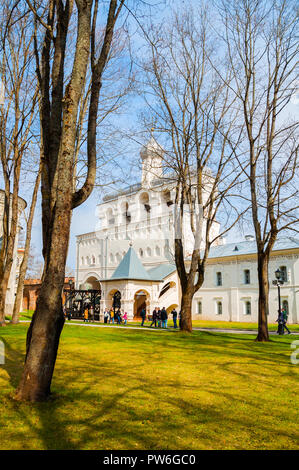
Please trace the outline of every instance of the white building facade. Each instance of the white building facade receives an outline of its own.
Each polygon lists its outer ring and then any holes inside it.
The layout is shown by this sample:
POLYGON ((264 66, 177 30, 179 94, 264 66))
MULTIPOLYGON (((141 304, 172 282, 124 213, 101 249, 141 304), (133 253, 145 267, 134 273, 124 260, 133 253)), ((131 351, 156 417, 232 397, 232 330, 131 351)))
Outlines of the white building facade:
MULTIPOLYGON (((180 309, 180 285, 174 261, 174 219, 175 181, 163 174, 163 150, 153 138, 141 149, 142 169, 141 182, 121 192, 104 197, 102 203, 98 205, 94 231, 77 236, 76 271, 76 288, 88 283, 92 288, 101 290, 101 310, 112 307, 115 293, 121 296, 121 308, 128 313, 129 321, 138 318, 141 309, 145 307, 149 315, 155 307, 164 307, 170 312, 174 307, 180 309)), ((254 240, 246 240, 238 244, 212 246, 205 276, 204 286, 193 296, 193 319, 235 321, 257 321, 257 302, 258 294, 256 257, 254 240)), ((297 315, 299 280, 299 241, 292 239, 285 239, 273 253, 269 269, 270 279, 277 267, 286 266, 288 279, 282 288, 282 301, 288 305, 290 323, 299 321, 297 315)), ((182 235, 186 256, 193 251, 194 239, 188 221, 188 209, 182 235)), ((270 294, 270 322, 275 322, 277 315, 277 288, 272 287, 270 294)), ((217 237, 220 230, 219 224, 215 223, 212 229, 211 238, 217 237)), ((206 198, 211 184, 211 174, 206 177, 206 198)))
MULTIPOLYGON (((195 318, 215 321, 258 322, 258 280, 256 246, 256 241, 248 238, 247 240, 211 248, 206 270, 204 283, 201 289, 194 295, 193 304, 193 314, 195 318)), ((278 288, 271 283, 275 278, 275 272, 279 267, 284 277, 284 283, 280 288, 281 304, 288 312, 288 323, 298 323, 299 314, 299 240, 292 237, 285 237, 278 240, 271 255, 269 265, 269 323, 275 323, 278 315, 278 288)))

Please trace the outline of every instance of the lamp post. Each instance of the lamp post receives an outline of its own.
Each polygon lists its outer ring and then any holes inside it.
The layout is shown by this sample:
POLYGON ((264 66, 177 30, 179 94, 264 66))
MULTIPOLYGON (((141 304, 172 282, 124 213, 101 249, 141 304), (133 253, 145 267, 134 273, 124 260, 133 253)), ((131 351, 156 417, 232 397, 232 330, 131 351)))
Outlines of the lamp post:
POLYGON ((278 268, 275 272, 275 274, 276 280, 273 281, 273 285, 276 285, 278 289, 278 332, 279 334, 283 334, 284 330, 283 325, 281 321, 281 303, 280 286, 284 284, 283 275, 282 271, 278 268))
POLYGON ((69 306, 71 313, 69 314, 72 314, 72 292, 74 283, 73 283, 72 279, 69 279, 68 283, 69 285, 70 291, 69 306))

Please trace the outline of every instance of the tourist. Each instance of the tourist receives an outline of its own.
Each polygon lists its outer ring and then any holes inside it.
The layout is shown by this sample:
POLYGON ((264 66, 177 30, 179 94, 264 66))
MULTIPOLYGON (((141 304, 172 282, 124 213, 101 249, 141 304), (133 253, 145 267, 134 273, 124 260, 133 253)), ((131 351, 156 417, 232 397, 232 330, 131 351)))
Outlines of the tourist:
POLYGON ((123 316, 124 323, 126 326, 128 317, 127 315, 127 312, 125 312, 123 316))
POLYGON ((161 316, 162 328, 167 328, 167 321, 168 317, 167 312, 164 306, 161 311, 161 316))
POLYGON ((114 311, 112 308, 110 311, 110 317, 109 322, 110 324, 112 320, 112 324, 114 324, 114 311))
POLYGON ((119 309, 118 309, 116 313, 116 320, 117 324, 120 324, 122 320, 121 315, 121 313, 119 309))
POLYGON ((161 310, 159 306, 157 312, 157 317, 158 327, 161 327, 161 310))
MULTIPOLYGON (((107 324, 108 320, 109 319, 110 320, 110 315, 108 309, 106 308, 104 312, 104 323, 107 324)), ((109 321, 109 323, 111 322, 109 321)))
POLYGON ((141 327, 144 326, 144 322, 146 318, 146 311, 144 307, 141 311, 140 315, 142 319, 141 327))
POLYGON ((286 325, 288 319, 288 315, 286 310, 284 307, 282 310, 282 320, 283 330, 286 329, 289 335, 290 333, 291 335, 291 333, 287 326, 286 325))
POLYGON ((90 310, 90 321, 94 321, 94 309, 93 305, 91 305, 90 310))
POLYGON ((176 309, 174 308, 171 312, 171 313, 173 317, 174 328, 176 329, 177 327, 177 314, 178 316, 176 309))
POLYGON ((88 305, 86 305, 84 311, 84 323, 87 322, 88 322, 89 318, 89 312, 88 305))
POLYGON ((155 327, 157 326, 157 322, 158 308, 156 307, 153 312, 152 317, 152 322, 150 326, 151 328, 154 323, 155 327))

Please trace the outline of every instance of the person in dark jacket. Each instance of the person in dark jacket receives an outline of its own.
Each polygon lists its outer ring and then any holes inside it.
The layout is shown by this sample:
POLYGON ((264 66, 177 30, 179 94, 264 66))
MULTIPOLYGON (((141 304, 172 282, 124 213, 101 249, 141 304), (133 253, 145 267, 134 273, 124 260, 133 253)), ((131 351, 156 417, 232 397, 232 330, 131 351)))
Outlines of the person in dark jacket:
POLYGON ((168 315, 166 310, 164 306, 161 311, 161 316, 162 328, 167 328, 167 323, 168 315))
POLYGON ((153 312, 152 317, 152 322, 150 326, 151 328, 154 323, 155 327, 157 326, 157 321, 158 311, 157 307, 156 307, 153 312))
POLYGON ((142 326, 144 326, 144 322, 146 318, 146 310, 143 308, 141 311, 140 315, 142 319, 141 327, 142 326))
POLYGON ((161 327, 161 311, 160 307, 158 307, 157 312, 157 326, 160 327, 161 327))
POLYGON ((178 314, 175 308, 171 311, 171 313, 173 317, 174 328, 176 329, 177 327, 177 316, 178 314))

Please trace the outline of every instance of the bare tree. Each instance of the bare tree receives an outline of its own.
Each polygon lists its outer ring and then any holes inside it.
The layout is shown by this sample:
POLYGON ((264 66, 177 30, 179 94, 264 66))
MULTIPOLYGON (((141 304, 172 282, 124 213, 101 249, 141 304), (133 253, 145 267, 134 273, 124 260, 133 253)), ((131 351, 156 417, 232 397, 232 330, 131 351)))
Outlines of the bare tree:
POLYGON ((5 303, 8 284, 14 259, 15 245, 18 232, 18 222, 23 203, 19 197, 20 189, 20 180, 22 164, 32 138, 31 129, 35 114, 35 106, 37 99, 37 89, 32 68, 33 50, 33 34, 28 25, 28 15, 21 13, 18 4, 14 5, 10 0, 4 2, 1 17, 1 78, 3 86, 4 101, 0 111, 0 147, 2 171, 4 187, 3 241, 0 252, 0 325, 5 325, 5 303))
MULTIPOLYGON (((191 11, 174 13, 169 27, 158 25, 152 28, 146 35, 150 50, 150 59, 143 65, 147 78, 145 85, 149 96, 147 102, 150 119, 154 124, 156 133, 165 150, 163 166, 167 169, 163 176, 175 188, 174 223, 175 228, 174 257, 182 289, 181 310, 181 330, 192 331, 192 300, 195 293, 203 284, 206 264, 211 245, 219 243, 220 238, 241 218, 240 209, 233 204, 233 192, 237 184, 241 184, 239 178, 240 172, 237 166, 231 141, 234 130, 234 144, 237 144, 240 133, 236 127, 235 119, 237 115, 235 100, 231 95, 229 88, 223 85, 212 70, 209 61, 217 59, 216 50, 208 23, 208 9, 204 4, 191 11), (193 246, 188 253, 183 234, 187 230, 193 238, 193 246), (217 218, 225 216, 225 229, 219 231, 217 218)), ((227 70, 227 81, 231 80, 227 70)))
MULTIPOLYGON (((59 0, 50 0, 42 2, 39 6, 27 0, 28 5, 34 13, 35 29, 35 45, 37 69, 41 98, 41 121, 43 145, 43 157, 41 183, 44 268, 41 287, 32 321, 27 336, 27 349, 24 370, 16 395, 17 399, 35 401, 44 400, 48 397, 57 354, 60 335, 64 324, 61 295, 64 282, 72 210, 84 202, 93 190, 96 173, 96 133, 99 97, 106 65, 115 29, 116 22, 120 14, 124 0, 110 0, 104 24, 104 34, 100 46, 96 41, 97 26, 100 19, 98 12, 99 0, 67 0, 63 2, 59 0), (85 181, 81 187, 73 193, 77 122, 80 100, 84 92, 87 71, 89 64, 91 71, 91 85, 88 109, 88 124, 87 143, 88 169, 85 181), (72 69, 68 83, 64 87, 66 58, 72 57, 72 69), (77 36, 75 46, 70 42, 68 37, 71 21, 73 21, 77 36), (41 27, 45 30, 41 51, 39 41, 41 27)), ((104 2, 100 4, 104 12, 104 2)))
POLYGON ((23 258, 20 266, 19 273, 17 288, 13 310, 12 318, 11 323, 15 324, 19 322, 19 315, 22 301, 24 282, 27 270, 28 263, 30 251, 31 239, 32 227, 36 204, 38 196, 38 190, 40 185, 41 175, 41 166, 40 164, 38 171, 35 181, 34 187, 32 195, 29 213, 28 217, 26 221, 26 236, 25 240, 23 258))
POLYGON ((258 341, 269 341, 267 318, 269 311, 269 257, 279 233, 286 230, 298 231, 299 212, 298 199, 298 144, 295 139, 299 123, 288 116, 287 106, 295 90, 298 77, 296 69, 298 46, 296 35, 298 24, 298 12, 296 2, 281 0, 252 0, 230 1, 222 0, 217 2, 224 26, 223 38, 227 54, 227 60, 232 72, 233 79, 229 84, 219 68, 218 71, 224 84, 229 87, 241 105, 239 119, 244 125, 244 134, 238 150, 240 154, 239 163, 248 181, 248 190, 243 192, 243 198, 251 203, 251 218, 255 233, 257 247, 259 292, 258 315, 258 341))

